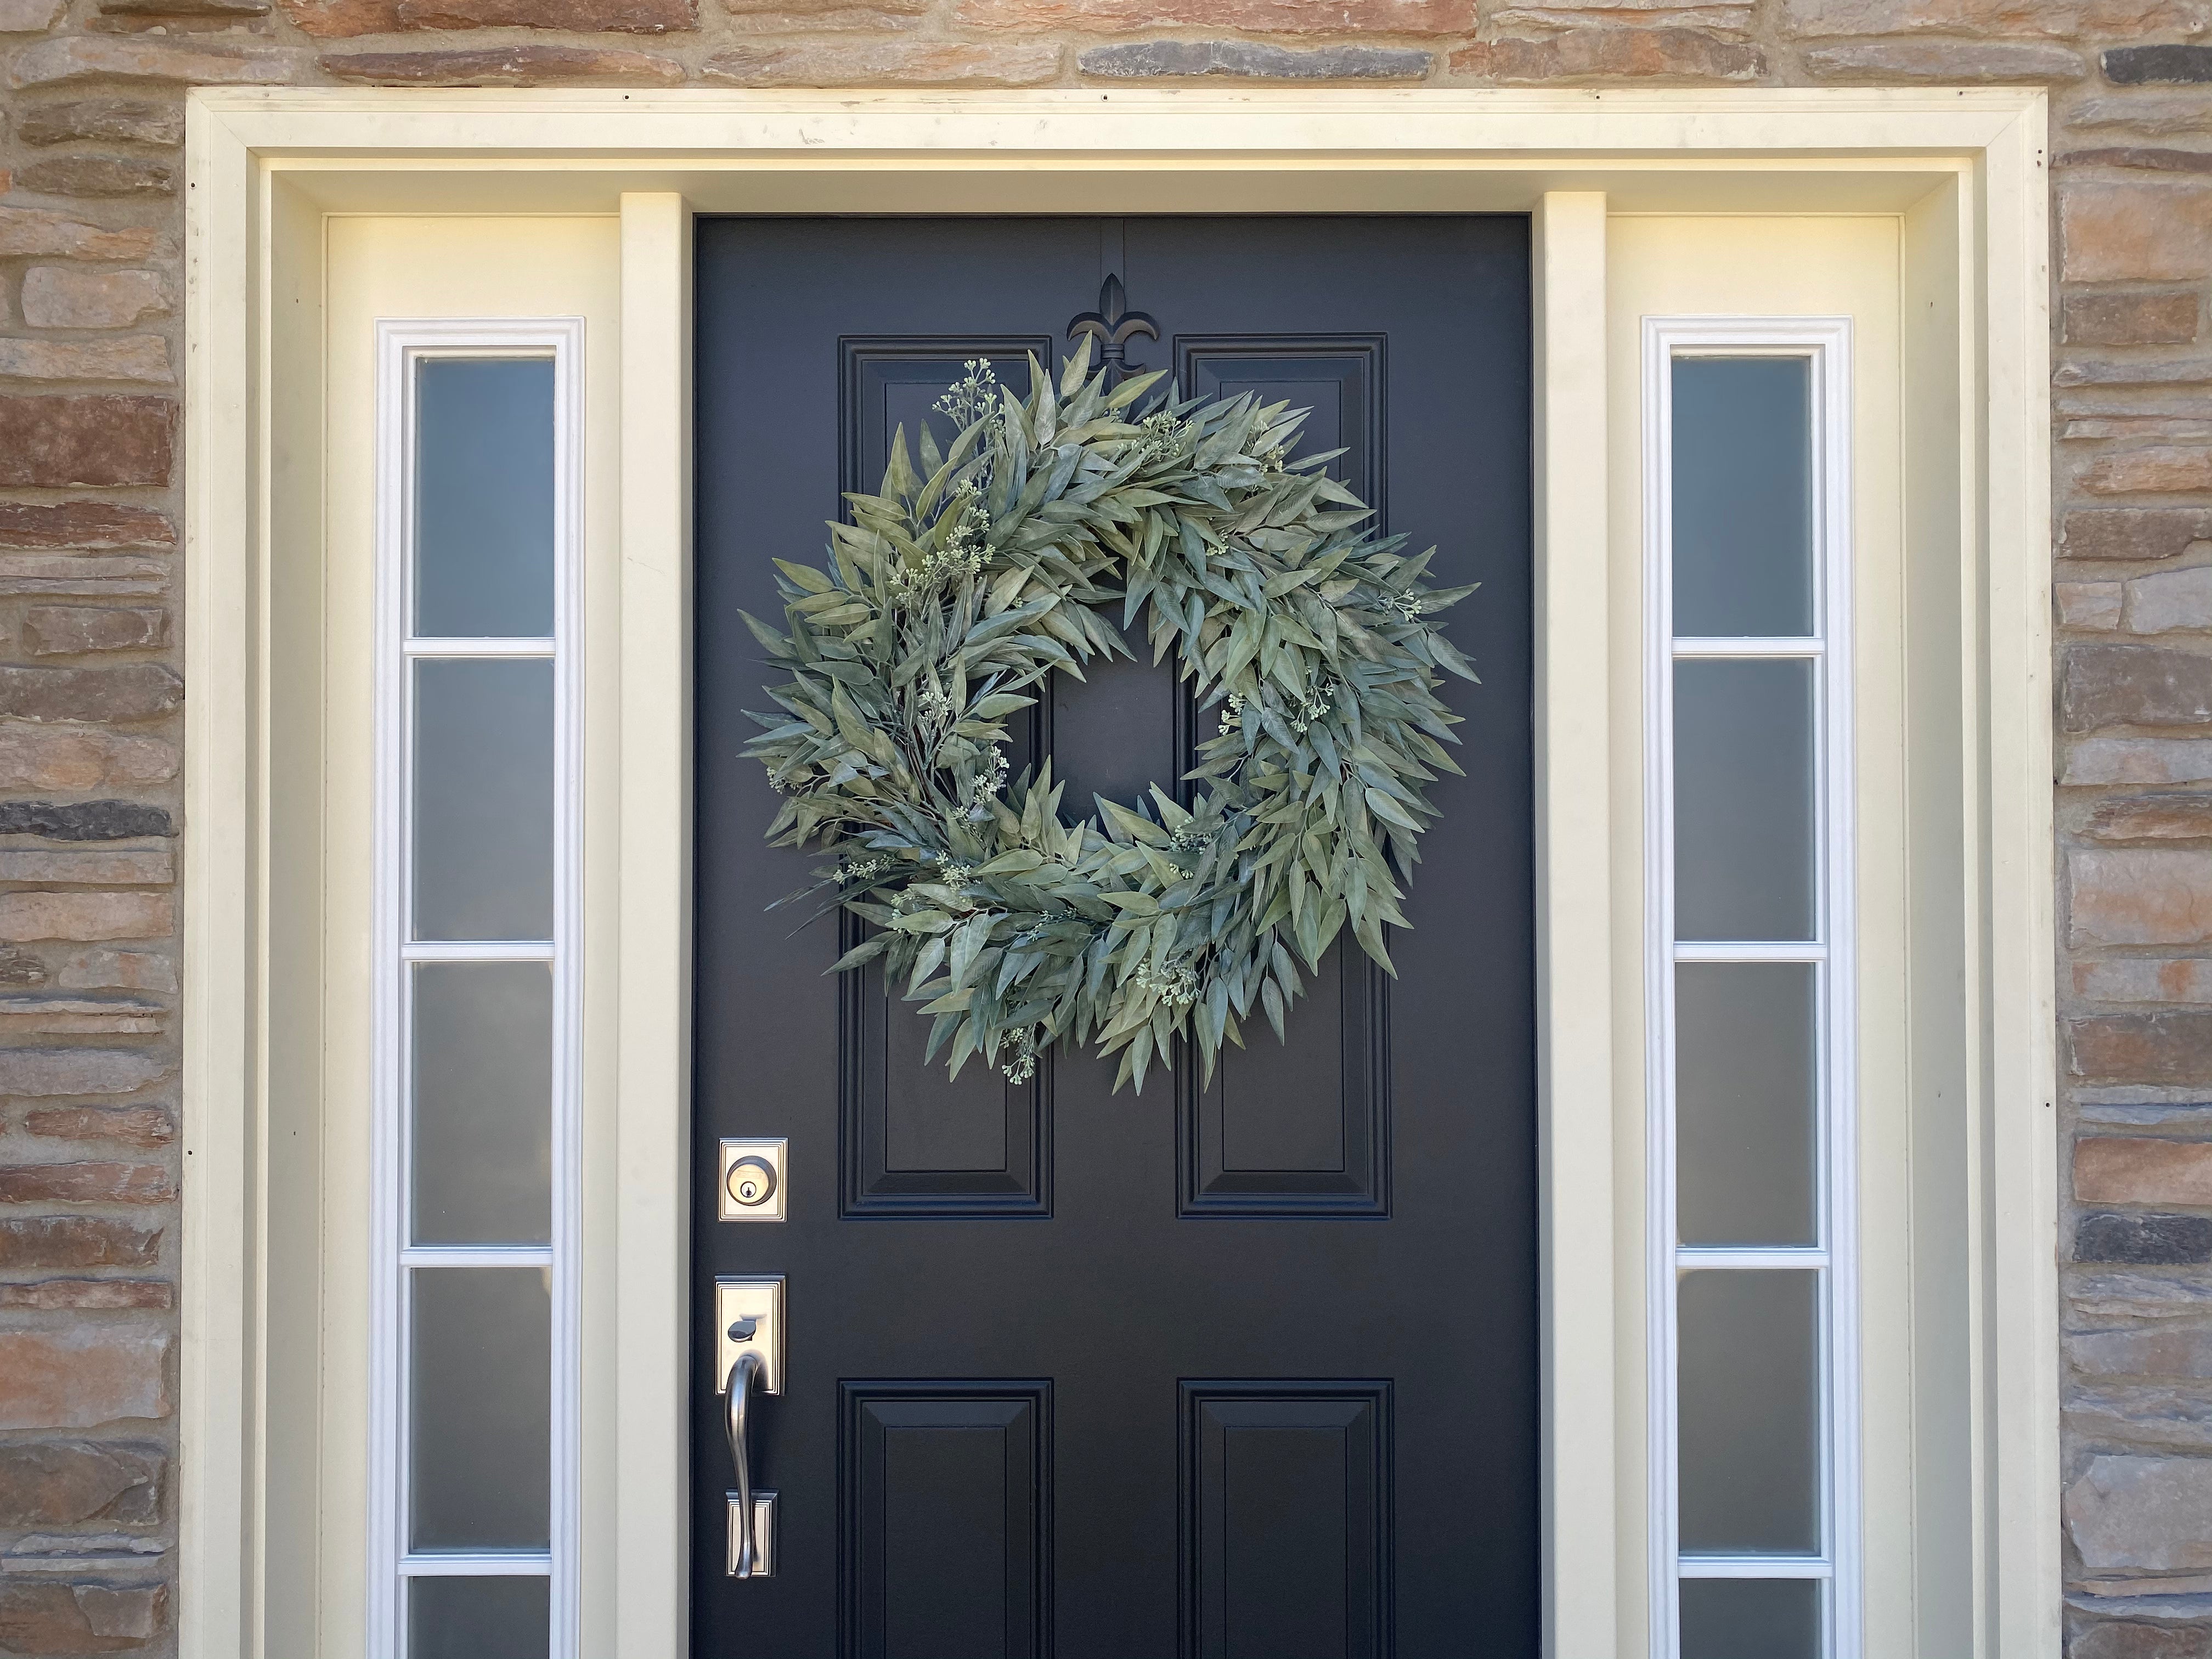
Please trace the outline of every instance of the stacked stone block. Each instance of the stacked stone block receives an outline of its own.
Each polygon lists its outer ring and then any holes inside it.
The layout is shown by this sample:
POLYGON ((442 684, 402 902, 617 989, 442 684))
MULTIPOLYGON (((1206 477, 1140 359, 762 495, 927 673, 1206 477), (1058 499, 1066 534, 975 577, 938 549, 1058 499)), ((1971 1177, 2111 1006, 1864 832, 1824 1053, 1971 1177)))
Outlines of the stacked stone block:
POLYGON ((2052 92, 2057 617, 2063 1204, 2066 1594, 2075 1659, 2212 1659, 2212 349, 2203 310, 2212 276, 2212 0, 0 0, 0 1655, 162 1654, 173 1649, 177 994, 179 959, 173 889, 184 665, 178 652, 182 90, 192 83, 472 85, 1688 84, 2035 84, 2052 92))

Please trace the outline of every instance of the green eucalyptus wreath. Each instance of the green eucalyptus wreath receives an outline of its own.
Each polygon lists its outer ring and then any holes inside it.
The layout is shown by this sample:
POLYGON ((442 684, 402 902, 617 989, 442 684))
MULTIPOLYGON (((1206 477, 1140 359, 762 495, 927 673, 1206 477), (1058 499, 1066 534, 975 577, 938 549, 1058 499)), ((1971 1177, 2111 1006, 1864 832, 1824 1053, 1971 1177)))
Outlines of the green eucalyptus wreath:
POLYGON ((1472 590, 1423 587, 1430 552, 1409 558, 1360 529, 1370 511, 1322 469, 1334 453, 1286 459, 1305 412, 1242 398, 1138 404, 1158 373, 1113 386, 1089 371, 1087 341, 1054 384, 1032 357, 1026 403, 975 361, 937 407, 960 432, 942 453, 924 422, 917 472, 899 432, 878 494, 848 495, 856 523, 835 524, 823 568, 777 560, 789 633, 745 619, 791 681, 769 691, 782 709, 748 745, 785 798, 768 831, 771 842, 835 852, 810 889, 876 927, 832 972, 881 957, 934 1019, 930 1055, 949 1041, 952 1074, 974 1054, 1020 1083, 1051 1043, 1096 1042, 1140 1091, 1150 1060, 1194 1037, 1207 1073, 1257 1004, 1281 1037, 1285 1009, 1343 927, 1388 970, 1383 925, 1405 926, 1400 884, 1436 813, 1423 789, 1450 761, 1454 716, 1436 696, 1439 668, 1476 678, 1431 617, 1472 590), (1131 650, 1098 608, 1119 599, 1125 627, 1145 611, 1156 663, 1172 651, 1202 707, 1221 706, 1218 733, 1201 745, 1189 811, 1155 782, 1149 811, 1097 797, 1097 817, 1065 823, 1049 765, 1007 782, 1006 723, 1050 673, 1131 650))

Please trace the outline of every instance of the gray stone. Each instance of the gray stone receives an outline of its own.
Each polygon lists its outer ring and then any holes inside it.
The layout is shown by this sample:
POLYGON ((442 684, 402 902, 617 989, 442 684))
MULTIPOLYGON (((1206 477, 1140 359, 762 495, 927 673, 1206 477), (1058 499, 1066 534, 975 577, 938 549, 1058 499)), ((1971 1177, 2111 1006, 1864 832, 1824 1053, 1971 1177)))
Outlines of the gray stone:
POLYGON ((2111 48, 2102 54, 2101 64, 2106 79, 2118 85, 2212 82, 2212 46, 2171 43, 2111 48))
POLYGON ((2184 629, 2201 630, 2212 626, 2212 567, 2199 567, 2151 574, 2127 582, 2126 624, 2130 631, 2144 634, 2184 629))
POLYGON ((1426 76, 1433 64, 1433 54, 1419 49, 1352 46, 1300 50, 1238 40, 1152 40, 1091 47, 1081 53, 1078 62, 1083 74, 1104 78, 1155 79, 1222 76, 1301 81, 1417 80, 1426 76))
POLYGON ((184 112, 181 104, 113 99, 94 99, 38 106, 24 112, 18 124, 18 134, 27 144, 47 145, 78 140, 134 142, 166 146, 180 145, 184 137, 184 112))
POLYGON ((2087 70, 2077 52, 2055 43, 1957 41, 1923 40, 1855 42, 1812 48, 1803 54, 1809 72, 1826 80, 1867 78, 1972 82, 2063 82, 2081 79, 2087 70))
POLYGON ((2125 1571, 2202 1571, 2212 1567, 2212 1460, 2127 1455, 2097 1455, 2065 1493, 2063 1509, 2066 1526, 2086 1568, 2094 1574, 2125 1571))
POLYGON ((77 842, 172 836, 176 832, 167 809, 147 803, 115 799, 99 799, 72 803, 42 801, 0 801, 0 834, 32 834, 50 839, 77 842))
POLYGON ((2104 1443, 2123 1442, 2189 1449, 2212 1448, 2212 1405, 2200 1388, 2102 1386, 2079 1388, 2064 1401, 2063 1416, 2067 1427, 2082 1438, 2104 1443))
POLYGON ((129 1094, 161 1079, 167 1070, 156 1056, 137 1050, 113 1048, 79 1049, 20 1048, 0 1050, 0 1093, 42 1097, 129 1094))
POLYGON ((11 1528, 36 1525, 76 1525, 93 1521, 124 1525, 144 1525, 158 1521, 166 1460, 156 1448, 65 1440, 0 1446, 0 1525, 11 1528))
POLYGON ((2068 1659, 2206 1659, 2212 1652, 2212 1634, 2203 1629, 2127 1621, 2099 1623, 2077 1632, 2067 1646, 2068 1659))
POLYGON ((2078 1261, 2126 1263, 2138 1265, 2192 1265, 2212 1261, 2212 1218, 2171 1214, 2127 1214, 2104 1212, 2084 1216, 2077 1225, 2073 1258, 2078 1261))
POLYGON ((2199 726, 2212 720, 2212 658, 2173 650, 2126 645, 2084 644, 2067 651, 2063 670, 2061 706, 2067 731, 2085 732, 2109 725, 2199 726))
POLYGON ((37 721, 69 720, 143 720, 170 713, 183 701, 183 682, 173 669, 158 663, 141 663, 117 668, 53 668, 0 667, 0 713, 37 721))

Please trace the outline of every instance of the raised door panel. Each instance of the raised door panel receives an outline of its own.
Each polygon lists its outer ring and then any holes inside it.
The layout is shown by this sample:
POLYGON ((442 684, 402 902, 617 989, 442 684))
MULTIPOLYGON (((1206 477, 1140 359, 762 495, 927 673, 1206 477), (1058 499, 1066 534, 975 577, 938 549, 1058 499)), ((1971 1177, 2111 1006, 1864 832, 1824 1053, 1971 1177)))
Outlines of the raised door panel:
POLYGON ((1049 1383, 896 1381, 842 1383, 842 1650, 848 1659, 1041 1659, 1049 1650, 1049 1383))
MULTIPOLYGON (((1048 1058, 1028 1084, 1012 1085, 975 1060, 948 1079, 942 1053, 933 1060, 926 1054, 931 1026, 873 964, 841 978, 840 1036, 843 1213, 853 1216, 948 1217, 1048 1213, 1049 1206, 1052 1069, 1048 1058)), ((1003 385, 1025 389, 1029 355, 1048 362, 1053 343, 1041 336, 848 336, 839 341, 841 489, 850 493, 878 489, 894 435, 902 430, 913 457, 926 422, 940 446, 948 446, 957 430, 935 405, 972 361, 987 362, 1003 385)), ((1009 724, 1015 769, 1037 764, 1043 753, 1043 723, 1026 715, 1009 724)), ((841 950, 866 938, 864 924, 841 917, 841 950)))
MULTIPOLYGON (((1309 978, 1307 1000, 1293 1010, 1280 1042, 1260 1015, 1249 1021, 1246 1048, 1224 1052, 1212 1079, 1200 1084, 1195 1066, 1186 1066, 1180 1094, 1182 1128, 1178 1208, 1188 1216, 1381 1216, 1389 1213, 1390 1066, 1388 976, 1348 939, 1339 940, 1309 978)), ((1331 475, 1376 509, 1376 529, 1384 529, 1388 338, 1375 333, 1255 335, 1177 334, 1172 344, 1177 380, 1188 394, 1285 403, 1311 410, 1292 453, 1310 455, 1341 451, 1326 464, 1331 475)))
POLYGON ((1182 1384, 1183 1659, 1379 1659, 1390 1650, 1392 1545, 1390 1383, 1381 1381, 1188 1382, 1182 1384))

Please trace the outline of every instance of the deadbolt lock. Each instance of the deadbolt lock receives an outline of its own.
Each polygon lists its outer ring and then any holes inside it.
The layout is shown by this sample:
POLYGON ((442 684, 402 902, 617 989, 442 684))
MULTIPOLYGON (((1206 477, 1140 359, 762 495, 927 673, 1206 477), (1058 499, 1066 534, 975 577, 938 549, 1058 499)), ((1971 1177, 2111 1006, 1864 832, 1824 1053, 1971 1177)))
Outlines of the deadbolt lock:
POLYGON ((782 1221, 785 1218, 784 1196, 787 1140, 783 1139, 724 1139, 720 1144, 720 1218, 730 1221, 782 1221))
POLYGON ((768 1162, 756 1155, 747 1155, 732 1164, 726 1180, 730 1198, 741 1206, 752 1207, 766 1202, 773 1196, 776 1184, 775 1171, 768 1162))

